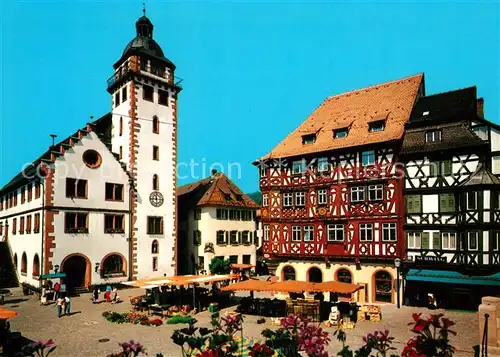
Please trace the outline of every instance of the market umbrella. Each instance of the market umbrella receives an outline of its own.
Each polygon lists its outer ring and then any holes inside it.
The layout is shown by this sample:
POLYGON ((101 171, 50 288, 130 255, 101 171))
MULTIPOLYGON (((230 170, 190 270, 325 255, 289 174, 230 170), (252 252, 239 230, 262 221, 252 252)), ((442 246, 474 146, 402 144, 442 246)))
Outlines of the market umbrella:
POLYGON ((362 289, 360 285, 348 283, 337 281, 327 281, 329 282, 315 283, 313 292, 331 292, 341 294, 351 294, 357 291, 357 290, 362 289))
POLYGON ((4 320, 12 318, 17 316, 18 314, 16 311, 10 310, 3 308, 0 307, 0 319, 4 320))
POLYGON ((231 284, 221 289, 223 291, 271 291, 270 288, 273 284, 273 283, 267 281, 251 279, 231 284))

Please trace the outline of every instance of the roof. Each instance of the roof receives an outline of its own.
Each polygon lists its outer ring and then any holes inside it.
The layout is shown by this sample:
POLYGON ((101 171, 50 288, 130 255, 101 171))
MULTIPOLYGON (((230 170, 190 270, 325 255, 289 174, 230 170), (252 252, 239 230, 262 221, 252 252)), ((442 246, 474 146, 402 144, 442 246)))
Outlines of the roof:
POLYGON ((250 198, 245 194, 223 173, 216 173, 211 176, 202 180, 178 187, 176 193, 180 200, 193 206, 212 205, 230 206, 241 207, 258 208, 259 206, 250 198))
POLYGON ((482 164, 479 164, 475 172, 466 180, 460 186, 466 186, 487 185, 500 185, 500 179, 498 178, 491 172, 482 164))
MULTIPOLYGON (((34 177, 38 175, 39 166, 44 163, 50 164, 53 162, 53 158, 61 156, 67 148, 71 147, 71 142, 78 141, 79 139, 79 133, 85 134, 88 133, 88 127, 86 127, 76 131, 76 132, 53 146, 52 146, 29 165, 24 166, 24 169, 15 176, 5 185, 0 190, 0 195, 3 195, 25 185, 29 182, 34 181, 34 177)), ((111 113, 108 113, 100 118, 88 124, 101 140, 111 151, 111 147, 109 142, 110 138, 111 122, 111 113)), ((121 163, 122 168, 127 172, 125 164, 121 163)), ((114 157, 118 159, 117 155, 113 153, 114 157)))
POLYGON ((411 123, 422 121, 431 121, 451 119, 469 119, 477 117, 477 91, 475 86, 466 88, 450 91, 422 97, 421 96, 416 104, 409 121, 411 123))
POLYGON ((352 91, 327 98, 311 115, 269 153, 260 159, 295 156, 350 147, 385 142, 399 139, 403 136, 404 126, 410 116, 420 87, 423 83, 423 73, 373 86, 352 91), (368 129, 369 123, 378 120, 386 120, 385 129, 379 132, 369 133, 368 129), (349 131, 347 137, 334 139, 332 131, 347 127, 349 131), (309 134, 316 134, 316 141, 311 144, 302 144, 302 137, 309 134))
POLYGON ((405 154, 442 151, 452 149, 476 147, 486 145, 488 143, 482 140, 474 133, 470 129, 468 123, 464 121, 460 121, 460 122, 430 125, 414 129, 408 129, 404 135, 401 154, 405 154), (441 130, 441 141, 435 142, 426 142, 426 133, 433 130, 441 130))

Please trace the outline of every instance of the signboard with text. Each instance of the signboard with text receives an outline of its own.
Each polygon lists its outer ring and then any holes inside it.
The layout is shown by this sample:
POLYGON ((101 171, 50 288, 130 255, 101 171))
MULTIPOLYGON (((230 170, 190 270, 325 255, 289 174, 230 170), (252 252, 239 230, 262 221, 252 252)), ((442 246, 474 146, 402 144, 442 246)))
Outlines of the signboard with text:
POLYGON ((446 257, 430 256, 415 256, 415 261, 418 262, 427 262, 442 263, 446 263, 447 261, 446 257))

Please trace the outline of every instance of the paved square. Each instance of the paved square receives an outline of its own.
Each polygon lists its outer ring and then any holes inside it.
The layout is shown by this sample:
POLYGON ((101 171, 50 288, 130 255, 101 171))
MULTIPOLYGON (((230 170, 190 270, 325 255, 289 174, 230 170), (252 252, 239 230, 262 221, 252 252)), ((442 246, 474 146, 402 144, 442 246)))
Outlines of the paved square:
MULTIPOLYGON (((106 303, 92 304, 89 293, 72 299, 72 312, 79 312, 71 316, 65 316, 59 319, 54 305, 42 306, 34 296, 23 296, 17 288, 6 299, 6 306, 20 312, 19 316, 11 320, 11 329, 22 333, 24 337, 34 340, 54 339, 58 346, 52 356, 56 357, 61 356, 104 357, 108 354, 120 350, 118 343, 132 339, 144 344, 150 356, 160 351, 167 357, 176 357, 181 356, 180 350, 170 338, 174 329, 185 327, 181 325, 165 325, 158 327, 153 327, 128 324, 116 324, 106 321, 101 315, 103 311, 110 310, 121 312, 130 311, 129 297, 142 294, 145 290, 138 289, 122 290, 119 294, 125 302, 117 305, 111 305, 106 303), (109 339, 109 342, 99 343, 99 339, 109 339)), ((412 335, 407 326, 413 312, 421 312, 425 315, 432 311, 423 308, 403 307, 398 310, 394 305, 382 306, 383 317, 381 322, 359 322, 354 330, 347 330, 348 343, 355 347, 362 345, 361 337, 370 332, 387 328, 395 338, 394 345, 399 353, 412 335)), ((452 337, 452 343, 457 349, 456 357, 473 356, 472 346, 478 343, 478 313, 436 310, 432 313, 443 312, 457 324, 453 327, 457 333, 457 337, 452 337)), ((272 328, 270 317, 266 319, 266 324, 258 325, 256 316, 245 316, 244 335, 248 337, 260 337, 260 333, 264 328, 272 328)), ((205 311, 196 316, 201 326, 209 326, 209 312, 205 311)), ((330 356, 335 356, 340 349, 340 345, 331 334, 332 341, 329 347, 330 356)), ((334 328, 326 328, 328 332, 333 333, 334 328)))

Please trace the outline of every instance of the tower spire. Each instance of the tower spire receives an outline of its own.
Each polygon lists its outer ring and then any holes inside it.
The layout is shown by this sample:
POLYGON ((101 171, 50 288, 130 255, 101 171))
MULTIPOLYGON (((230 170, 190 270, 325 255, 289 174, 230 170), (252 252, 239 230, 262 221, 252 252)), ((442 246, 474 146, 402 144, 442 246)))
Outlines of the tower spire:
POLYGON ((142 3, 143 7, 143 11, 142 9, 143 12, 143 15, 146 16, 146 7, 145 2, 142 3))

